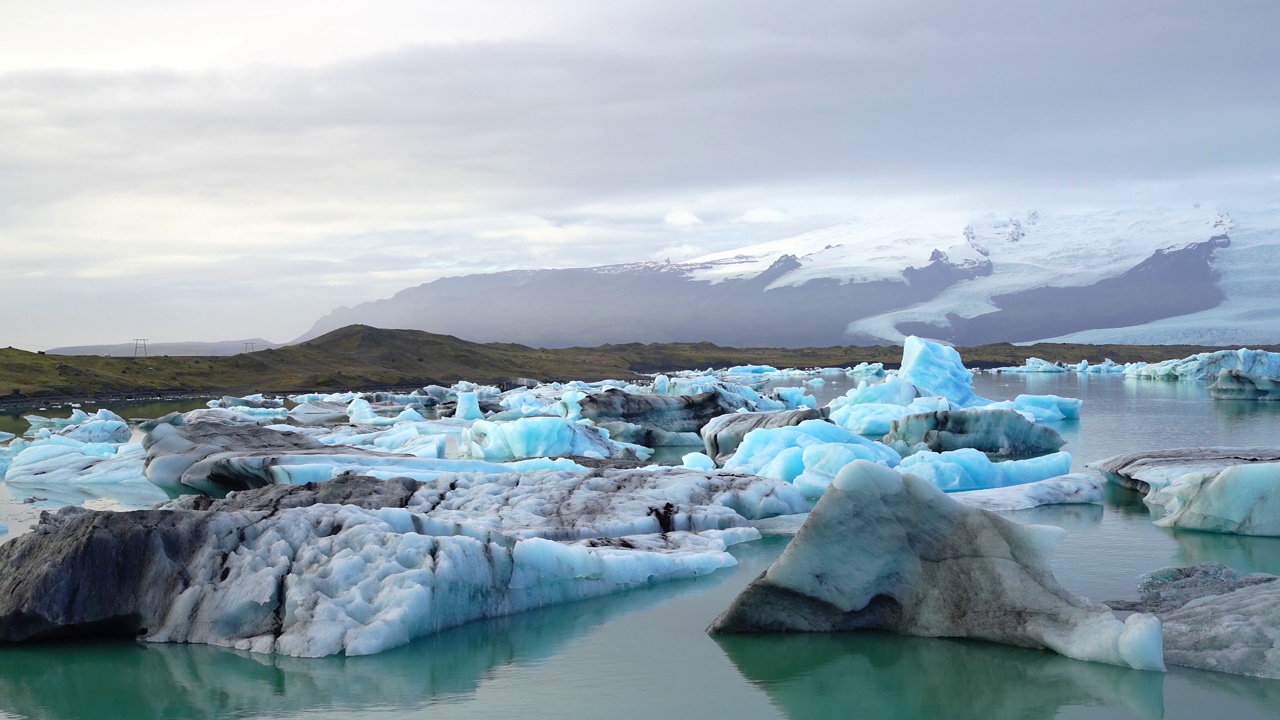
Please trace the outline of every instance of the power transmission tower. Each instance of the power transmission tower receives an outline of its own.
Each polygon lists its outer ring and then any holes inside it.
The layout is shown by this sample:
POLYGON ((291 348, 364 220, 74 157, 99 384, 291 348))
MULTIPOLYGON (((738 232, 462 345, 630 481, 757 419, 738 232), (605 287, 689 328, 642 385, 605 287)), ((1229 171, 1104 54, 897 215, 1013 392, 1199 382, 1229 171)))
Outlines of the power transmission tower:
POLYGON ((134 338, 134 358, 138 357, 141 350, 141 357, 147 357, 147 351, 146 346, 147 342, 147 338, 134 338))
POLYGON ((244 342, 244 348, 243 352, 246 353, 254 352, 255 348, 255 343, 251 342, 244 342))

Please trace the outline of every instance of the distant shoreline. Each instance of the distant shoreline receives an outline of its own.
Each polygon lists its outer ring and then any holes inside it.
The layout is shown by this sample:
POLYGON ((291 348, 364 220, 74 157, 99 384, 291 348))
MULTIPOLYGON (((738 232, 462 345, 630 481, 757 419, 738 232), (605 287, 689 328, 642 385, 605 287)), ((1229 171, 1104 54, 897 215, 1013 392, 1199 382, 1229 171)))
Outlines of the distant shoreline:
MULTIPOLYGON (((104 402, 211 397, 258 392, 288 393, 409 388, 432 384, 449 385, 461 380, 496 384, 527 379, 546 381, 630 379, 653 373, 766 364, 778 368, 850 367, 863 363, 880 363, 888 369, 900 365, 902 350, 900 346, 856 346, 813 348, 732 348, 706 342, 613 344, 594 347, 537 348, 505 343, 474 343, 454 337, 411 330, 386 330, 356 324, 296 345, 223 357, 197 356, 158 356, 131 358, 52 355, 0 348, 0 409, 73 402, 104 402)), ((958 349, 972 370, 1023 365, 1029 357, 1074 365, 1084 359, 1095 365, 1109 358, 1118 363, 1155 362, 1233 347, 1049 344, 1023 346, 1001 343, 958 349)), ((1280 345, 1254 348, 1280 352, 1280 345)))

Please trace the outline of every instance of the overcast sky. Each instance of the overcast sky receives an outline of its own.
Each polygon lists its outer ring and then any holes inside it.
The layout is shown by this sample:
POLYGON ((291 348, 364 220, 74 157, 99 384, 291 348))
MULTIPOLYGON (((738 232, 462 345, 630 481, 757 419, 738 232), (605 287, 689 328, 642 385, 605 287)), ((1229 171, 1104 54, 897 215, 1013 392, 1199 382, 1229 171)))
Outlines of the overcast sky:
POLYGON ((376 299, 441 276, 515 268, 579 266, 695 255, 792 235, 861 215, 968 213, 1199 201, 1242 210, 1280 196, 1280 3, 1176 0, 781 2, 775 0, 513 1, 155 0, 4 0, 0 6, 0 343, 33 350, 66 344, 296 337, 332 307, 376 299))

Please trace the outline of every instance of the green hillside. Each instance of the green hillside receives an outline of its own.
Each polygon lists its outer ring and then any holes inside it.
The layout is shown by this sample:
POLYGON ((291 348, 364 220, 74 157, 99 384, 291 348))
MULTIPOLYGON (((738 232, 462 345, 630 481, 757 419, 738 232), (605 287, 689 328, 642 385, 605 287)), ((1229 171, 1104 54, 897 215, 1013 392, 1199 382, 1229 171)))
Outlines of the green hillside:
MULTIPOLYGON (((784 367, 846 366, 864 362, 882 362, 893 367, 900 360, 901 349, 895 346, 807 348, 729 348, 707 343, 627 344, 587 348, 541 349, 512 344, 466 342, 455 337, 410 330, 386 330, 353 324, 302 344, 227 357, 157 357, 135 358, 49 355, 12 349, 0 350, 0 396, 6 404, 21 404, 22 398, 79 397, 118 395, 284 392, 450 384, 462 379, 491 383, 516 376, 548 380, 626 378, 638 373, 756 364, 784 367)), ((1053 361, 1076 362, 1084 358, 1098 363, 1108 356, 1118 362, 1157 361, 1215 349, 1191 346, 1108 346, 1049 344, 1022 347, 1004 344, 959 349, 970 368, 1021 364, 1030 355, 1053 361)))

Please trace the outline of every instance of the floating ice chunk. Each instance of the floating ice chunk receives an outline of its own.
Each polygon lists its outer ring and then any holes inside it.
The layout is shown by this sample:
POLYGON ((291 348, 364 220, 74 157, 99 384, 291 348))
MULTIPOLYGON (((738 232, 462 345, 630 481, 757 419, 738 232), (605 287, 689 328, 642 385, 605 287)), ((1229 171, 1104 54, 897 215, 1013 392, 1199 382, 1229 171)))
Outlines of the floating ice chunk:
POLYGON ((485 414, 480 410, 477 393, 471 390, 470 392, 459 392, 457 395, 457 404, 454 415, 455 418, 466 420, 482 420, 485 414))
POLYGON ((966 410, 944 411, 909 415, 895 421, 890 433, 881 440, 904 456, 925 450, 940 452, 972 447, 987 454, 1010 458, 1023 458, 1053 452, 1061 448, 1066 442, 1057 431, 1044 425, 1034 424, 1017 411, 1006 409, 971 408, 966 410))
MULTIPOLYGON (((26 415, 22 418, 28 422, 31 431, 38 430, 44 428, 55 430, 61 429, 69 426, 76 425, 89 421, 90 416, 82 410, 77 408, 72 410, 71 416, 64 418, 52 418, 35 415, 26 415)), ((121 419, 117 416, 113 419, 121 419)))
POLYGON ((0 523, 0 535, 8 534, 9 530, 8 525, 4 523, 0 523))
POLYGON ((921 479, 864 461, 857 461, 843 468, 790 545, 766 572, 752 582, 710 626, 711 633, 878 630, 933 637, 964 637, 1021 646, 1048 649, 1073 658, 1149 670, 1163 670, 1161 621, 1149 614, 1134 614, 1121 623, 1105 605, 1092 605, 1059 586, 1050 569, 1050 556, 1064 532, 1056 528, 1018 525, 983 510, 964 507, 921 479))
MULTIPOLYGON (((399 423, 420 423, 427 420, 412 407, 405 407, 394 417, 379 415, 371 404, 366 399, 358 398, 351 402, 347 408, 346 413, 351 423, 384 427, 395 425, 399 423)), ((394 410, 397 405, 387 409, 394 410)))
MULTIPOLYGON (((1054 395, 1033 395, 1019 394, 1012 403, 1013 409, 1032 414, 1037 422, 1046 421, 1054 421, 1066 419, 1078 419, 1083 404, 1082 400, 1075 398, 1067 398, 1054 395)), ((994 403, 987 408, 993 408, 1000 407, 1001 403, 994 403)))
POLYGON ((682 456, 682 465, 686 468, 711 471, 716 469, 716 464, 714 460, 706 454, 698 452, 692 452, 682 456))
MULTIPOLYGON (((348 426, 330 431, 320 429, 308 435, 329 446, 366 447, 393 453, 435 458, 444 458, 449 435, 460 435, 466 428, 461 426, 450 426, 440 421, 402 422, 389 428, 376 430, 372 432, 357 432, 355 428, 348 426)), ((269 426, 267 428, 284 432, 295 432, 299 429, 291 426, 269 426)))
POLYGON ((4 431, 0 431, 0 443, 9 441, 15 438, 17 436, 13 433, 6 432, 4 431))
POLYGON ((91 420, 80 424, 66 427, 57 431, 59 435, 88 443, 124 443, 129 441, 132 431, 128 424, 120 420, 91 420))
POLYGON ((962 407, 969 407, 990 404, 989 400, 977 396, 972 389, 973 373, 964 367, 960 355, 954 348, 909 335, 904 342, 902 365, 898 373, 899 378, 916 386, 922 395, 934 395, 941 396, 962 407))
POLYGON ((118 498, 126 507, 145 507, 165 499, 165 494, 146 481, 143 474, 144 452, 140 443, 117 444, 103 443, 86 443, 62 436, 55 435, 24 445, 11 459, 2 477, 13 491, 29 495, 37 494, 55 501, 78 504, 88 498, 109 496, 118 498))
POLYGON ((1229 400, 1273 400, 1280 401, 1280 379, 1251 374, 1236 370, 1222 369, 1216 380, 1209 388, 1210 394, 1214 399, 1229 400))
POLYGON ((1184 475, 1215 473, 1230 466, 1254 463, 1271 463, 1280 462, 1280 449, 1262 448, 1211 447, 1207 448, 1179 448, 1122 454, 1091 463, 1088 467, 1099 471, 1111 481, 1133 490, 1144 493, 1164 487, 1184 475))
POLYGON ((1178 477, 1168 484, 1151 490, 1144 499, 1146 504, 1163 508, 1167 514, 1156 521, 1156 525, 1213 532, 1261 536, 1280 536, 1280 462, 1232 465, 1215 471, 1186 473, 1178 477))
MULTIPOLYGON (((187 423, 205 422, 232 425, 237 424, 254 425, 268 422, 281 417, 275 410, 266 410, 267 415, 261 416, 244 412, 231 408, 207 408, 193 410, 181 415, 187 423)), ((265 412, 249 409, 252 412, 265 412)))
POLYGON ((1164 625, 1164 653, 1167 664, 1269 678, 1280 678, 1280 586, 1276 576, 1259 573, 1243 574, 1218 563, 1202 563, 1194 566, 1165 568, 1143 575, 1139 586, 1143 597, 1138 601, 1108 601, 1108 605, 1120 610, 1157 613, 1164 625))
POLYGON ((947 491, 973 490, 1027 484, 1067 474, 1070 470, 1071 456, 1065 451, 1028 459, 993 463, 986 454, 974 449, 960 449, 940 453, 924 451, 906 457, 901 461, 900 470, 914 474, 947 491))
POLYGON ((1152 364, 1139 363, 1128 366, 1124 373, 1126 377, 1182 381, 1211 379, 1217 377, 1221 370, 1238 370, 1257 376, 1280 377, 1280 353, 1247 349, 1228 350, 1196 354, 1182 359, 1170 360, 1152 364))
POLYGON ((814 470, 805 478, 805 487, 810 494, 820 492, 836 458, 848 460, 856 457, 890 466, 897 466, 900 457, 890 448, 882 444, 868 440, 824 420, 806 420, 795 426, 754 430, 746 434, 734 455, 724 465, 725 471, 742 472, 792 482, 808 471, 810 462, 814 463, 814 470), (810 446, 833 444, 840 446, 820 451, 809 451, 810 446))
POLYGON ((845 396, 833 400, 829 405, 833 410, 847 404, 876 403, 906 406, 912 403, 920 394, 918 389, 909 382, 896 376, 887 376, 880 382, 873 384, 860 383, 858 387, 847 392, 845 396))
POLYGON ((212 400, 207 403, 207 407, 275 409, 283 407, 283 400, 279 398, 267 398, 261 392, 247 396, 239 397, 224 396, 217 400, 212 400))
POLYGON ((785 403, 787 409, 793 409, 808 408, 817 409, 817 404, 816 398, 811 395, 806 394, 806 390, 802 387, 779 387, 773 389, 774 398, 785 403))
POLYGON ((375 653, 468 621, 704 574, 735 564, 725 545, 760 537, 746 519, 808 507, 795 489, 778 481, 676 469, 527 474, 495 478, 460 474, 426 484, 347 477, 313 487, 270 487, 236 494, 223 501, 188 497, 156 510, 125 514, 70 510, 44 516, 36 533, 0 548, 1 576, 14 581, 0 583, 0 640, 17 641, 45 634, 142 633, 147 641, 202 642, 250 651, 310 656, 375 653), (66 595, 85 585, 96 590, 72 603, 66 595))
POLYGON ((144 473, 149 480, 171 496, 196 492, 223 497, 227 492, 278 484, 293 484, 328 481, 345 473, 358 472, 380 477, 406 477, 427 480, 452 472, 514 473, 547 468, 583 470, 570 460, 532 460, 502 464, 479 461, 451 460, 384 453, 357 447, 329 447, 308 434, 276 431, 256 426, 200 422, 184 424, 181 417, 168 416, 155 422, 143 441, 147 456, 144 473))
POLYGON ((289 411, 282 407, 273 408, 269 407, 239 406, 223 406, 224 410, 232 412, 258 420, 269 419, 283 419, 289 416, 289 411))
POLYGON ((1028 509, 1045 505, 1094 503, 1102 501, 1105 480, 1101 475, 1093 473, 1073 473, 1013 486, 955 492, 949 496, 967 506, 993 511, 1010 511, 1028 509))
POLYGON ((599 458, 614 457, 626 457, 646 459, 653 451, 641 446, 612 442, 601 429, 593 426, 572 422, 560 417, 527 417, 514 421, 498 423, 478 420, 461 435, 460 446, 464 456, 496 462, 525 458, 559 456, 579 456, 599 458))
POLYGON ((295 418, 304 423, 320 423, 346 417, 349 404, 316 400, 306 400, 298 404, 288 412, 289 416, 295 418))
POLYGON ((818 410, 807 408, 794 410, 767 412, 742 412, 723 415, 712 419, 701 428, 701 438, 707 455, 715 459, 717 463, 723 464, 736 452, 744 437, 754 430, 793 426, 808 420, 820 420, 822 416, 818 410))
POLYGON ((711 419, 746 407, 747 403, 739 397, 732 397, 716 390, 699 393, 674 396, 658 395, 633 395, 614 388, 578 398, 581 416, 597 423, 623 422, 668 432, 697 432, 711 419))
POLYGON ((996 372, 1002 373, 1025 374, 1054 373, 1065 373, 1069 369, 1052 362, 1034 357, 1029 357, 1022 366, 1001 367, 996 369, 996 372))
POLYGON ((922 397, 913 399, 907 406, 884 403, 848 403, 840 404, 830 411, 830 420, 844 428, 861 435, 876 437, 881 437, 891 432, 894 422, 910 415, 956 409, 947 399, 939 397, 922 397))

